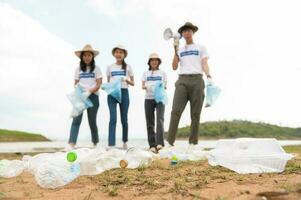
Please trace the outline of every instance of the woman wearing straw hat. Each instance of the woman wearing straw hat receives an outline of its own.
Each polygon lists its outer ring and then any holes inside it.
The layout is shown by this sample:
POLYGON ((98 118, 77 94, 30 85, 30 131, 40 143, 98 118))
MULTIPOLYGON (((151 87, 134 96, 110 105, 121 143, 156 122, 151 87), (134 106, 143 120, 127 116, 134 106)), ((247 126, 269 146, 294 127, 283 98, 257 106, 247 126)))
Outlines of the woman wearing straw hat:
MULTIPOLYGON (((82 50, 75 51, 75 55, 80 59, 80 66, 76 68, 74 80, 75 80, 74 85, 80 86, 84 91, 93 104, 93 107, 87 109, 88 119, 89 124, 91 132, 92 140, 95 147, 99 141, 98 130, 96 122, 97 114, 99 103, 98 91, 102 83, 102 73, 100 68, 96 66, 94 58, 99 54, 99 51, 93 49, 91 45, 87 44, 82 50)), ((73 119, 70 132, 69 143, 72 149, 75 147, 82 118, 83 113, 73 119)))
POLYGON ((198 31, 198 27, 189 22, 187 22, 177 30, 182 35, 186 42, 185 46, 179 49, 174 56, 172 66, 173 70, 177 70, 180 63, 179 74, 179 78, 175 84, 176 88, 174 94, 172 109, 169 128, 167 141, 170 145, 174 145, 176 135, 178 127, 179 121, 188 101, 190 102, 191 122, 191 131, 189 139, 189 144, 197 144, 198 142, 199 126, 200 116, 203 104, 204 96, 204 85, 203 74, 205 74, 209 80, 211 78, 207 61, 209 57, 206 49, 204 46, 194 43, 193 38, 193 34, 198 31))
POLYGON ((145 99, 145 112, 147 129, 148 139, 149 146, 151 151, 155 153, 164 147, 164 140, 163 136, 164 132, 164 116, 165 106, 162 102, 158 103, 154 100, 154 89, 157 82, 160 81, 164 83, 165 89, 167 82, 167 77, 165 72, 159 69, 161 62, 160 58, 157 53, 152 53, 149 58, 148 63, 148 67, 149 65, 148 71, 144 72, 142 79, 142 89, 146 90, 145 99), (157 116, 156 123, 157 127, 155 133, 155 109, 156 111, 156 118, 157 116))
POLYGON ((128 56, 128 52, 124 46, 118 45, 112 49, 112 54, 116 59, 115 63, 111 64, 107 68, 106 74, 109 82, 113 81, 117 79, 122 78, 121 91, 121 103, 116 100, 115 98, 110 95, 108 95, 107 99, 110 113, 109 132, 109 137, 108 139, 109 147, 114 147, 116 144, 116 133, 117 113, 116 108, 118 103, 119 105, 121 117, 122 129, 122 134, 123 148, 127 150, 128 134, 128 110, 130 101, 129 100, 129 93, 128 89, 129 85, 134 86, 134 76, 133 72, 132 67, 125 62, 125 58, 128 56))

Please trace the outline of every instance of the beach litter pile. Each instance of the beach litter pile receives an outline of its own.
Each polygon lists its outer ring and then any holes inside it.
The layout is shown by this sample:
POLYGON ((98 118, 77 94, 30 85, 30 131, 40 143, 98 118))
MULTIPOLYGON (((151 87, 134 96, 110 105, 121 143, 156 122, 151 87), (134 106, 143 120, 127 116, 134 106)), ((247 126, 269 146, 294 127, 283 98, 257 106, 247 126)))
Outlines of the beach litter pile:
POLYGON ((198 145, 188 146, 175 146, 163 148, 157 155, 147 150, 136 148, 131 148, 127 150, 117 149, 111 149, 97 148, 93 149, 85 148, 81 148, 68 152, 43 153, 33 156, 25 156, 20 160, 0 160, 0 177, 11 178, 19 175, 24 171, 31 173, 40 187, 52 189, 65 186, 80 176, 91 175, 96 175, 108 170, 116 168, 127 168, 132 169, 148 165, 153 161, 157 159, 170 159, 171 165, 175 165, 179 162, 188 160, 193 161, 208 159, 210 165, 214 166, 219 165, 230 169, 238 173, 255 173, 282 172, 285 168, 286 162, 293 156, 286 153, 279 144, 277 140, 271 139, 237 139, 233 140, 220 140, 214 150, 206 151, 198 145))

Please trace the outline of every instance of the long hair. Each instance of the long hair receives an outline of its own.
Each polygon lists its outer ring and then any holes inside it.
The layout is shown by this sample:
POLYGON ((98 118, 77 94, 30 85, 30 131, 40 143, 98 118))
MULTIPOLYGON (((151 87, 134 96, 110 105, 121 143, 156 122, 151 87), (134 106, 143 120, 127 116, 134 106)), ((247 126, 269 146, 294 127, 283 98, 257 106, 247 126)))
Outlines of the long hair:
MULTIPOLYGON (((149 70, 150 72, 151 68, 151 64, 150 66, 151 59, 150 58, 147 64, 149 65, 148 71, 149 70)), ((159 67, 161 63, 161 61, 162 60, 158 59, 157 58, 158 62, 157 70, 159 70, 159 67)))
POLYGON ((90 63, 88 64, 86 64, 83 60, 83 56, 84 52, 82 52, 80 56, 80 69, 84 72, 86 72, 87 68, 87 66, 90 66, 91 68, 90 73, 94 71, 95 67, 95 65, 94 54, 91 52, 93 56, 93 57, 90 63))

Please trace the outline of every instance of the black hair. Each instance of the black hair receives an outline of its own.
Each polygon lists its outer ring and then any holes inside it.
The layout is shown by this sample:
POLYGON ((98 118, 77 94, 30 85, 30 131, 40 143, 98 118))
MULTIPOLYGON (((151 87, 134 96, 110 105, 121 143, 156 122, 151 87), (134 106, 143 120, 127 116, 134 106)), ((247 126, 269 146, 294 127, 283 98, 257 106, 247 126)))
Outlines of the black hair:
POLYGON ((89 52, 92 53, 93 57, 90 63, 88 64, 86 64, 83 60, 84 51, 83 51, 80 56, 80 69, 84 72, 86 72, 87 68, 87 66, 90 66, 91 68, 90 73, 94 71, 95 67, 95 63, 94 56, 93 52, 89 52))
MULTIPOLYGON (((157 70, 159 70, 159 67, 161 63, 161 59, 156 58, 155 59, 157 59, 159 63, 158 62, 157 70)), ((149 60, 147 64, 149 65, 149 69, 147 70, 151 70, 151 66, 150 63, 152 59, 153 59, 155 58, 152 58, 150 59, 149 60)))

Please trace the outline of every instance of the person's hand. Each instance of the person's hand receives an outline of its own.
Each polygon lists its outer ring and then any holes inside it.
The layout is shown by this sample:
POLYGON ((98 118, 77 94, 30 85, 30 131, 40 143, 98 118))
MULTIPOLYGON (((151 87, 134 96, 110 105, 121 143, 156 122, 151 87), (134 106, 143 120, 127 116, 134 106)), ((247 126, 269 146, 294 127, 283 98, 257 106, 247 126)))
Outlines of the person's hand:
POLYGON ((175 47, 175 52, 177 53, 179 49, 179 39, 177 38, 175 38, 173 43, 174 49, 175 47))
POLYGON ((207 80, 208 84, 211 84, 212 86, 213 82, 213 81, 211 76, 207 76, 207 80))
POLYGON ((147 90, 147 87, 146 86, 142 86, 143 91, 144 90, 147 90))

